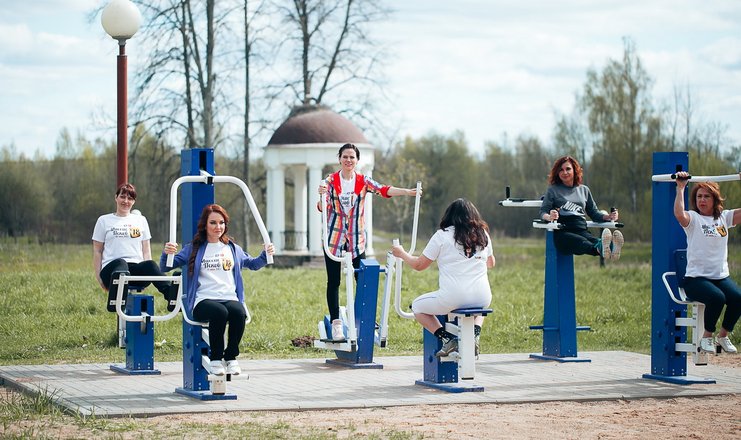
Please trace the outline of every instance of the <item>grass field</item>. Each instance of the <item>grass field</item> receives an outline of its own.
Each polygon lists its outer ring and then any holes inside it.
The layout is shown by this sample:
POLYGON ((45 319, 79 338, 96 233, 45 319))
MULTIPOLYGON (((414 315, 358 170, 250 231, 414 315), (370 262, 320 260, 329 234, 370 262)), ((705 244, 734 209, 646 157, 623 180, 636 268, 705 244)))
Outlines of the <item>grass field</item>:
MULTIPOLYGON (((105 299, 92 274, 91 247, 87 245, 65 245, 43 246, 29 242, 0 242, 0 365, 122 362, 125 354, 117 347, 115 315, 105 311, 105 299)), ((650 351, 651 288, 651 245, 629 242, 619 262, 609 262, 601 269, 597 258, 575 257, 577 324, 591 326, 590 332, 579 332, 578 347, 580 351, 619 350, 646 353, 650 351)), ((256 272, 245 271, 246 297, 253 319, 241 341, 242 359, 275 358, 326 357, 327 352, 311 348, 292 347, 291 340, 300 336, 316 336, 316 323, 327 312, 324 296, 325 273, 323 269, 273 269, 269 267, 256 272)), ((481 341, 483 353, 542 352, 541 332, 528 330, 528 326, 542 324, 543 308, 544 240, 526 239, 495 239, 496 267, 489 273, 494 299, 492 305, 494 312, 484 326, 481 341)), ((52 403, 55 396, 41 395, 0 399, 1 436, 8 438, 57 438, 43 431, 44 423, 61 421, 98 437, 121 438, 120 434, 141 424, 127 419, 115 421, 64 415, 52 403), (15 430, 9 428, 18 423, 27 423, 30 428, 15 430)), ((391 313, 388 348, 376 348, 376 355, 421 355, 421 326, 391 313)), ((299 432, 288 425, 266 425, 253 418, 237 426, 225 426, 222 431, 236 438, 335 438, 330 434, 319 432, 299 432)), ((173 320, 155 325, 156 361, 181 360, 181 320, 173 320)), ((433 268, 424 272, 404 271, 403 305, 407 305, 417 295, 437 288, 437 271, 433 268)), ((738 281, 741 274, 741 249, 730 248, 729 254, 732 276, 738 281)), ((395 430, 382 437, 417 438, 395 430)), ((154 288, 158 312, 164 314, 164 302, 154 288)), ((201 432, 207 436, 214 426, 205 426, 201 432)), ((385 251, 382 245, 376 245, 377 252, 385 251)), ((735 335, 732 340, 738 345, 741 341, 735 335)), ((384 253, 377 258, 384 264, 384 253)))
MULTIPOLYGON (((105 297, 93 278, 90 247, 69 245, 41 246, 35 244, 5 242, 0 246, 0 364, 72 363, 120 360, 123 354, 116 346, 116 316, 104 310, 105 297)), ((650 351, 650 247, 646 244, 629 243, 619 263, 607 262, 606 267, 600 269, 597 258, 576 257, 577 323, 591 327, 592 331, 579 333, 579 350, 623 350, 646 353, 650 351)), ((260 358, 323 357, 326 353, 318 349, 293 347, 290 341, 299 336, 316 335, 316 323, 327 312, 324 294, 325 272, 321 269, 273 269, 268 267, 256 272, 245 271, 247 302, 253 317, 242 342, 242 358, 260 358)), ((482 335, 482 349, 488 353, 540 351, 542 340, 540 332, 528 330, 528 326, 542 324, 544 245, 542 240, 503 239, 496 241, 497 266, 489 272, 495 313, 487 320, 482 335)), ((388 348, 376 350, 382 355, 420 354, 421 332, 419 325, 391 313, 388 348)), ((156 324, 155 337, 159 343, 154 355, 157 361, 172 361, 181 358, 181 319, 156 324)), ((408 269, 404 271, 403 305, 407 306, 416 295, 435 289, 437 285, 437 270, 414 272, 408 269)), ((734 276, 739 274, 739 250, 730 250, 734 276)), ((163 313, 164 302, 157 291, 152 289, 159 313, 163 313)), ((384 264, 385 254, 378 259, 384 264)))

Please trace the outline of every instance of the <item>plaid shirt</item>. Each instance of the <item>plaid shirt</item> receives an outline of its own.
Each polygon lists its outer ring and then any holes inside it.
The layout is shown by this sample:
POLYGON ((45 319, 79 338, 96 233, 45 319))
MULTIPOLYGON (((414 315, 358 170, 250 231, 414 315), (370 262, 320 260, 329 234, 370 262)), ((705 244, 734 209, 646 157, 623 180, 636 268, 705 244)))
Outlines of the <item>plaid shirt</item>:
POLYGON ((382 185, 370 178, 356 172, 354 192, 357 196, 355 202, 348 213, 342 209, 339 198, 341 191, 341 180, 339 171, 327 177, 327 191, 329 198, 327 216, 328 246, 333 255, 341 256, 344 249, 351 250, 353 258, 358 257, 365 249, 365 214, 364 203, 368 192, 378 193, 389 199, 388 191, 390 186, 382 185))

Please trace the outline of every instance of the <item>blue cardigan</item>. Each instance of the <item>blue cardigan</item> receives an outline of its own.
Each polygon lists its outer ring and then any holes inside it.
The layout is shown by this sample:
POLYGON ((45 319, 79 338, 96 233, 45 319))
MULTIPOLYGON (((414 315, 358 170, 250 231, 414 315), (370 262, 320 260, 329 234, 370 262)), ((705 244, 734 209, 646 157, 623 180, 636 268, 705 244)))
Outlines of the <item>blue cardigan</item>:
MULTIPOLYGON (((232 270, 236 287, 236 293, 240 302, 244 303, 244 290, 241 272, 241 268, 247 268, 251 270, 258 270, 267 264, 267 257, 264 249, 258 257, 252 257, 248 254, 238 245, 230 240, 228 244, 231 248, 235 259, 235 264, 232 270)), ((199 285, 198 281, 202 259, 205 252, 206 246, 201 246, 198 250, 195 261, 193 275, 187 277, 187 285, 183 294, 183 302, 190 317, 192 317, 192 313, 195 303, 197 292, 199 285)), ((167 255, 163 252, 160 259, 160 268, 163 272, 167 272, 175 268, 183 266, 187 266, 189 258, 193 250, 193 246, 190 242, 179 252, 175 254, 173 266, 167 266, 167 255)))

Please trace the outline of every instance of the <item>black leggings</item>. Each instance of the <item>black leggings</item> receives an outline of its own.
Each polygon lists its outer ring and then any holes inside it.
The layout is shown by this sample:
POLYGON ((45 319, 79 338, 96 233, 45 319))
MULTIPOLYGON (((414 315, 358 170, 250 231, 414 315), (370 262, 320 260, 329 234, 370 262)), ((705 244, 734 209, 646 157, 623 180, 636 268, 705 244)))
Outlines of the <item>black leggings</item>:
POLYGON ((599 254, 597 243, 600 241, 596 238, 586 229, 581 230, 555 230, 553 238, 556 249, 565 254, 582 255, 589 255, 598 256, 599 254))
POLYGON ((244 306, 238 301, 220 301, 207 299, 199 302, 194 308, 193 317, 196 321, 208 322, 209 326, 210 359, 230 361, 235 359, 239 354, 239 345, 244 334, 246 314, 244 306), (228 339, 226 350, 224 346, 224 337, 227 323, 229 324, 228 339))
POLYGON ((685 277, 684 287, 687 297, 694 301, 702 302, 706 306, 704 314, 705 324, 705 330, 712 333, 716 331, 716 325, 724 306, 726 307, 722 327, 729 332, 733 331, 736 323, 741 315, 741 290, 730 277, 719 280, 713 280, 701 277, 685 277))
MULTIPOLYGON (((341 280, 341 263, 330 259, 325 252, 324 256, 327 275, 326 295, 328 308, 330 316, 330 320, 339 319, 339 288, 341 280)), ((366 258, 365 251, 351 261, 355 269, 359 268, 360 260, 366 258)), ((353 275, 357 282, 357 272, 353 275)))
POLYGON ((576 216, 561 216, 558 221, 564 225, 564 229, 554 231, 554 244, 557 250, 564 254, 579 255, 588 255, 599 256, 598 243, 601 243, 601 239, 596 238, 591 234, 587 228, 587 224, 584 218, 576 216))
MULTIPOLYGON (((122 258, 118 258, 110 262, 103 267, 100 272, 100 277, 106 288, 110 290, 113 280, 119 277, 112 278, 113 272, 127 272, 131 275, 138 276, 164 276, 159 267, 153 260, 145 260, 138 263, 128 263, 122 258)), ((157 281, 153 282, 147 281, 131 281, 129 285, 142 288, 142 289, 152 284, 163 294, 167 292, 171 282, 169 281, 157 281)))

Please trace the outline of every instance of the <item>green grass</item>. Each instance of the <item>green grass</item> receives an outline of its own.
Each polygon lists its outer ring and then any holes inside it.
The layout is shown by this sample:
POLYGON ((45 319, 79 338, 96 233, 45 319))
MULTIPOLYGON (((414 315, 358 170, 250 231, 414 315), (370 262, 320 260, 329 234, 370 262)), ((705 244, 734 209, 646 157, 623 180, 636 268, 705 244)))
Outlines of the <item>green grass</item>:
MULTIPOLYGON (((116 345, 116 318, 104 309, 105 295, 93 278, 90 246, 21 244, 4 242, 0 244, 0 365, 21 364, 103 362, 121 360, 123 353, 116 345)), ((591 332, 579 332, 579 350, 624 350, 645 353, 650 352, 650 248, 648 244, 630 243, 619 262, 600 268, 596 257, 575 257, 577 324, 591 326, 591 332)), ((322 350, 292 347, 291 340, 297 337, 316 334, 316 323, 327 312, 323 289, 327 278, 323 269, 265 269, 245 272, 246 299, 254 320, 247 328, 241 347, 243 359, 270 358, 324 357, 327 353, 322 350)), ((482 335, 482 345, 486 353, 541 351, 541 332, 528 330, 528 326, 542 324, 544 245, 542 240, 496 239, 497 266, 489 272, 495 313, 487 319, 482 335)), ((413 320, 402 319, 391 312, 388 348, 376 349, 376 355, 397 355, 420 354, 422 330, 413 320)), ((179 318, 155 325, 155 340, 164 343, 155 350, 155 361, 175 361, 181 358, 181 324, 179 318)), ((437 270, 415 272, 405 266, 401 305, 406 308, 417 295, 437 288, 437 270)), ((732 273, 738 280, 740 252, 731 248, 732 273)), ((164 302, 153 288, 158 313, 164 313, 164 302)), ((386 259, 382 249, 378 249, 381 263, 386 259)))

